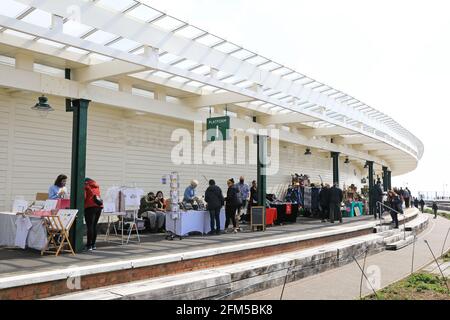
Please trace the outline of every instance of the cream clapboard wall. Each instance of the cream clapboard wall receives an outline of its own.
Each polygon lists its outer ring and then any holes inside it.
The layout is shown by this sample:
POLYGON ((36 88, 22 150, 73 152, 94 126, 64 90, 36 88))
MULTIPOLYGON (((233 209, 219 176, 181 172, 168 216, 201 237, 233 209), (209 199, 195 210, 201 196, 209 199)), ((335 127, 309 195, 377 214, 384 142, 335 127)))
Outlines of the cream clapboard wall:
MULTIPOLYGON (((162 185, 161 177, 175 170, 180 173, 181 194, 192 178, 200 180, 199 194, 202 195, 207 185, 207 179, 214 179, 225 193, 227 179, 232 177, 236 180, 243 174, 248 182, 256 178, 256 166, 248 164, 232 165, 184 165, 178 166, 172 163, 171 151, 178 142, 171 142, 172 132, 176 129, 186 129, 193 135, 193 123, 149 115, 141 116, 128 116, 121 109, 93 104, 89 108, 87 159, 86 175, 98 181, 104 191, 112 185, 138 186, 148 192, 161 190, 168 196, 168 185, 162 185)), ((37 192, 46 192, 58 174, 63 173, 70 177, 72 114, 65 112, 64 99, 49 96, 49 102, 56 110, 43 119, 29 108, 36 103, 37 95, 15 93, 11 95, 0 93, 0 210, 10 210, 15 196, 22 196, 27 200, 33 200, 37 192)), ((317 155, 306 157, 302 147, 281 143, 280 152, 280 167, 277 175, 268 177, 268 192, 279 194, 284 192, 291 178, 291 173, 305 173, 311 176, 312 182, 320 182, 319 174, 325 182, 332 183, 331 160, 317 155)), ((340 168, 341 180, 348 185, 352 183, 360 185, 361 173, 350 165, 346 166, 341 161, 340 168)), ((247 145, 245 157, 248 161, 249 149, 247 145)), ((235 155, 243 159, 244 154, 235 155)))

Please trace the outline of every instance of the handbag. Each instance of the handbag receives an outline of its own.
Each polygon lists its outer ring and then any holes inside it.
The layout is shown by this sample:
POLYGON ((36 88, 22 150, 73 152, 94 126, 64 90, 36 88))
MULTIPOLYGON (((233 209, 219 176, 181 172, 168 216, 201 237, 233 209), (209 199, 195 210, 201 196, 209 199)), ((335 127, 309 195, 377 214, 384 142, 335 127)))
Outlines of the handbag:
POLYGON ((93 196, 94 203, 98 205, 99 206, 103 206, 103 201, 101 197, 96 195, 93 196))

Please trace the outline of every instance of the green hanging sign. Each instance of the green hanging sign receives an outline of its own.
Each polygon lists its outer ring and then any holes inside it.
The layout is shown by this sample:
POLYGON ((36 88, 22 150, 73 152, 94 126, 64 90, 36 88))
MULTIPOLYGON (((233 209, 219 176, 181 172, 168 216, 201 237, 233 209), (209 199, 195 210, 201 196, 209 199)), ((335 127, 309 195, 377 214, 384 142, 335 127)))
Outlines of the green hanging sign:
POLYGON ((229 140, 230 118, 229 116, 224 116, 222 117, 208 118, 207 121, 207 141, 210 142, 224 140, 229 140))

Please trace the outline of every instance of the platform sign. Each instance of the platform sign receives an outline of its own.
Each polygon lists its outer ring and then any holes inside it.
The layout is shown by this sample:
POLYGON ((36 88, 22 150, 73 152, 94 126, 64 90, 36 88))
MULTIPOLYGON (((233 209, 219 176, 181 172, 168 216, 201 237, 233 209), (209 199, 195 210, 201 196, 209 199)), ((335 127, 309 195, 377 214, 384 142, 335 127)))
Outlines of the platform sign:
POLYGON ((208 142, 212 142, 222 140, 229 140, 230 118, 229 116, 225 116, 221 117, 209 118, 207 120, 207 140, 208 142))
POLYGON ((266 225, 266 216, 265 211, 266 208, 262 206, 252 206, 251 209, 251 229, 253 232, 254 227, 262 227, 264 232, 265 231, 266 225))

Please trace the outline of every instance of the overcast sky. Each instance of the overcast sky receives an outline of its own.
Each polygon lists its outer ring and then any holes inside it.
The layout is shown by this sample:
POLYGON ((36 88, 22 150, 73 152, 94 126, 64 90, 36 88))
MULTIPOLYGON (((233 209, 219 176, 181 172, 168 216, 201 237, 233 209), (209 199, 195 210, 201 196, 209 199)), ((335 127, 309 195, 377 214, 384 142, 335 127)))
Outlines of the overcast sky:
POLYGON ((345 92, 392 117, 421 140, 425 146, 425 154, 415 172, 393 179, 393 184, 399 186, 408 184, 413 193, 422 190, 450 191, 450 147, 447 140, 450 124, 448 90, 450 71, 450 1, 429 0, 425 1, 399 0, 392 1, 330 0, 143 0, 154 7, 283 64, 326 84, 345 92))

